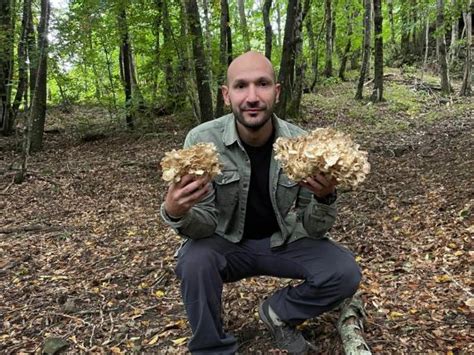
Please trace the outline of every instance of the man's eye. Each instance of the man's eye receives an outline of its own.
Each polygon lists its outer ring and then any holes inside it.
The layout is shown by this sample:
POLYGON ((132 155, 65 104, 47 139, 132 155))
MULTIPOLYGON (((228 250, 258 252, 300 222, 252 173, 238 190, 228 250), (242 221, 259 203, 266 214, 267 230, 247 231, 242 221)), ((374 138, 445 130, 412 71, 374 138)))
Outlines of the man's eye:
POLYGON ((268 86, 268 82, 262 81, 261 83, 260 81, 260 86, 264 86, 262 87, 268 86))

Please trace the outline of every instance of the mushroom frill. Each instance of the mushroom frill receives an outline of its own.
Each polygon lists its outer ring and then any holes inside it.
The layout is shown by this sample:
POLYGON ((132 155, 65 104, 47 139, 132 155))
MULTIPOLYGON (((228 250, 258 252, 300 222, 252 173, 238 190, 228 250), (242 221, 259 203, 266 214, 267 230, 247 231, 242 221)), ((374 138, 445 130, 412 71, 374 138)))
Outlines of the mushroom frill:
POLYGON ((299 182, 304 180, 321 172, 330 175, 336 179, 338 183, 344 186, 350 186, 354 188, 365 179, 370 170, 370 165, 368 161, 367 152, 359 150, 359 145, 354 143, 349 135, 343 133, 330 128, 319 128, 306 135, 289 138, 282 137, 278 138, 274 144, 275 159, 279 160, 284 171, 290 179, 299 182))
POLYGON ((200 176, 207 175, 212 179, 221 172, 218 153, 214 144, 210 143, 199 143, 188 148, 167 152, 161 161, 162 175, 163 180, 170 184, 180 182, 183 176, 188 175, 200 176))

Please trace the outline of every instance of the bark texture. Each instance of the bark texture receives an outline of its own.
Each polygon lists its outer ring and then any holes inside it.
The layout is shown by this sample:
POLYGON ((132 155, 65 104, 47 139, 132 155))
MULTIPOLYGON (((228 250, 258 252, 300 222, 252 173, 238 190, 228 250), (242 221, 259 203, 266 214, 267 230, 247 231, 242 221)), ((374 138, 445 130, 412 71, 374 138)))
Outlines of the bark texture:
POLYGON ((371 0, 364 0, 364 6, 365 10, 364 17, 364 36, 363 49, 362 62, 358 84, 355 99, 362 99, 363 95, 363 88, 368 67, 369 60, 370 54, 370 48, 371 26, 371 0))
POLYGON ((446 42, 444 28, 444 0, 437 0, 437 27, 439 32, 437 40, 438 44, 439 52, 438 59, 440 66, 441 87, 441 91, 442 95, 446 96, 450 94, 450 90, 449 73, 447 53, 446 46, 446 42))
POLYGON ((382 15, 382 5, 381 0, 374 0, 373 5, 374 3, 374 85, 372 94, 371 99, 372 102, 379 102, 383 101, 383 43, 382 24, 383 20, 382 15))
POLYGON ((472 31, 472 16, 474 5, 473 1, 471 0, 468 12, 464 13, 464 17, 466 32, 466 45, 465 43, 466 52, 464 68, 463 80, 460 92, 460 96, 470 96, 472 93, 472 31))
POLYGON ((31 137, 31 144, 28 152, 35 152, 42 149, 46 112, 47 92, 47 82, 48 34, 50 10, 50 5, 48 0, 41 0, 41 11, 40 20, 38 28, 39 47, 38 64, 38 68, 33 98, 32 97, 31 113, 31 124, 29 128, 31 137))
POLYGON ((272 0, 265 0, 264 4, 263 5, 263 17, 265 29, 265 56, 270 60, 271 60, 272 48, 272 43, 273 37, 272 28, 270 20, 270 13, 272 2, 272 0))
POLYGON ((203 43, 202 31, 200 21, 200 17, 196 0, 185 0, 189 31, 192 38, 192 43, 194 64, 199 101, 199 118, 201 122, 207 121, 213 119, 213 110, 212 95, 209 81, 208 68, 203 43))

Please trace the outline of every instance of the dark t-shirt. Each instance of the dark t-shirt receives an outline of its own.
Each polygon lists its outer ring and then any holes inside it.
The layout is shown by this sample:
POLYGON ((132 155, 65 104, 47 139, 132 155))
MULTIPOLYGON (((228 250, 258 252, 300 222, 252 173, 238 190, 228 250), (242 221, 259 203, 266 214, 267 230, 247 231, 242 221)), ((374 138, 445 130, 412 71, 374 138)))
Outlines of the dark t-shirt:
POLYGON ((251 165, 251 176, 247 202, 246 214, 244 232, 244 238, 253 239, 262 239, 270 236, 279 229, 278 223, 271 202, 269 180, 270 164, 274 139, 274 133, 267 142, 263 146, 257 147, 250 146, 242 142, 243 145, 250 159, 251 165))

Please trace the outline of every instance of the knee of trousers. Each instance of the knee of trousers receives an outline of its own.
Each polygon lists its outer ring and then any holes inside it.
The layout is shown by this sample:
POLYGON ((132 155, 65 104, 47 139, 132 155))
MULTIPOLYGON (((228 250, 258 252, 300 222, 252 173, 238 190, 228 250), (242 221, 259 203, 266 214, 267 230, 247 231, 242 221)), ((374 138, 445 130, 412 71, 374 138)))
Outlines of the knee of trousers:
POLYGON ((310 285, 314 288, 315 295, 319 295, 321 291, 321 288, 325 288, 329 291, 331 295, 328 300, 331 303, 339 301, 343 299, 351 297, 358 289, 361 279, 361 274, 360 269, 355 260, 349 260, 349 261, 328 267, 328 272, 325 276, 321 278, 321 274, 319 274, 315 277, 309 280, 310 285))
POLYGON ((338 286, 338 293, 342 298, 346 298, 350 297, 355 294, 359 286, 361 279, 361 273, 360 269, 354 259, 353 261, 344 263, 339 267, 337 272, 338 286))
POLYGON ((225 258, 211 249, 197 247, 187 251, 183 255, 179 257, 175 270, 176 275, 180 280, 185 281, 199 280, 203 277, 211 277, 211 276, 219 273, 225 266, 225 258))

